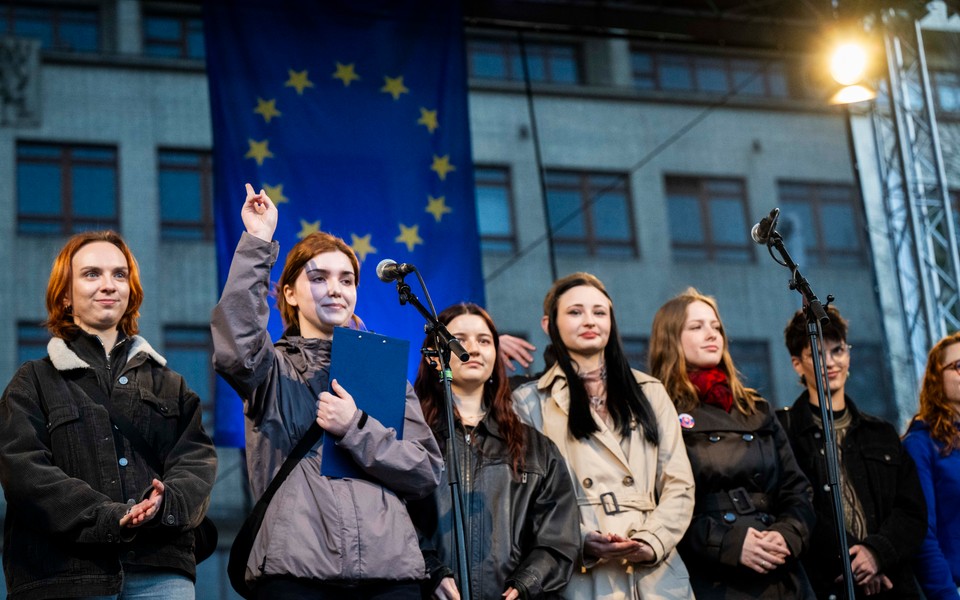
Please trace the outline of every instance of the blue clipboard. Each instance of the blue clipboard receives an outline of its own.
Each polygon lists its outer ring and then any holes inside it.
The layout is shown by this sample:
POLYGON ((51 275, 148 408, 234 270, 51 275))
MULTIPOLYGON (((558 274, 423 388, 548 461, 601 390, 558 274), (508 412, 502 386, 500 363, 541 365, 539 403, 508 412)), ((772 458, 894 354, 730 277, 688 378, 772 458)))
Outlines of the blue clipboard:
MULTIPOLYGON (((334 329, 331 353, 330 380, 335 379, 353 398, 358 408, 362 410, 385 426, 396 430, 398 439, 402 439, 405 413, 406 393, 406 372, 409 350, 409 341, 385 336, 369 332, 338 327, 334 329)), ((371 478, 356 463, 348 451, 337 446, 333 436, 326 435, 323 439, 321 475, 340 478, 371 478)))

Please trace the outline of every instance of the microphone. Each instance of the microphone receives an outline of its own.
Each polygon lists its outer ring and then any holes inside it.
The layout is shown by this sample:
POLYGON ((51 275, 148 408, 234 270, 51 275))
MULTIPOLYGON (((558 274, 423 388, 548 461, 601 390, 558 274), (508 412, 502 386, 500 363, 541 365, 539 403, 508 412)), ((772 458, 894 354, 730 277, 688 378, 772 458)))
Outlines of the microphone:
MULTIPOLYGON (((779 215, 779 208, 773 208, 767 217, 762 218, 759 222, 752 227, 750 235, 754 242, 763 245, 767 245, 772 234, 774 234, 779 215)), ((379 266, 378 271, 379 274, 379 266)))
POLYGON ((381 261, 376 268, 376 274, 379 279, 385 283, 389 283, 401 278, 410 273, 416 271, 416 267, 412 264, 406 263, 399 263, 389 258, 381 261))

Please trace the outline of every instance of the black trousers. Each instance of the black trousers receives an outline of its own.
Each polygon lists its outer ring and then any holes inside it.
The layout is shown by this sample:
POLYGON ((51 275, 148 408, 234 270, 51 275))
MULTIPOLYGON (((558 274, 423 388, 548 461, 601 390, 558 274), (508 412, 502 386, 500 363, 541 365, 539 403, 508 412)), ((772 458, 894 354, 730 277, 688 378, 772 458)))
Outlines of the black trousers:
POLYGON ((323 582, 307 579, 281 576, 264 578, 257 583, 256 591, 258 600, 339 600, 343 599, 358 600, 420 600, 421 592, 419 583, 415 581, 390 581, 378 580, 348 584, 323 582))

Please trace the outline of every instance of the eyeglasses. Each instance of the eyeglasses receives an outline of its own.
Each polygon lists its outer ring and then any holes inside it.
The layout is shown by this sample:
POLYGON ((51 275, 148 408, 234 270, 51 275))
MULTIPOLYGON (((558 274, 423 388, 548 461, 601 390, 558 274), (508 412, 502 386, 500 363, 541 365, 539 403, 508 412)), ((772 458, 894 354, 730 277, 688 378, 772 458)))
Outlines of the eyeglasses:
POLYGON ((960 360, 956 361, 956 362, 945 365, 942 370, 945 371, 953 369, 960 376, 960 360))
MULTIPOLYGON (((826 353, 836 361, 846 358, 853 347, 852 344, 842 343, 834 347, 827 349, 826 353)), ((802 356, 807 359, 810 359, 810 354, 807 349, 802 356)))
POLYGON ((840 360, 848 356, 849 351, 851 350, 853 346, 846 343, 842 343, 834 347, 827 349, 826 353, 835 360, 840 360))

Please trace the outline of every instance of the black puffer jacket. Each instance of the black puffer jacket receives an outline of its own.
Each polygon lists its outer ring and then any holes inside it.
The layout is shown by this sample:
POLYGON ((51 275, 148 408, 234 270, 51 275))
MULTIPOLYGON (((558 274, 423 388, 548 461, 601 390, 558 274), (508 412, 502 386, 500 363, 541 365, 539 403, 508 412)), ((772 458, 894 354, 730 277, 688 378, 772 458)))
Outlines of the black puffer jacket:
POLYGON ((216 452, 201 424, 200 401, 179 375, 165 366, 166 361, 138 336, 121 341, 113 350, 116 360, 108 363, 97 338, 81 333, 69 345, 55 337, 48 346, 49 358, 25 363, 14 376, 0 400, 0 478, 8 504, 5 521, 3 563, 10 599, 38 599, 118 594, 124 568, 173 570, 195 578, 192 530, 204 517, 216 473, 216 452), (165 473, 160 477, 123 437, 115 440, 107 410, 89 398, 77 381, 83 377, 98 382, 113 404, 138 428, 164 461, 165 473), (136 528, 119 528, 119 522, 129 505, 148 497, 152 478, 161 479, 166 487, 161 511, 151 522, 136 528))
POLYGON ((797 464, 785 433, 767 402, 760 399, 757 403, 758 412, 747 416, 734 409, 729 413, 714 406, 704 405, 680 416, 684 439, 696 482, 696 500, 693 519, 679 547, 681 555, 690 572, 692 586, 698 600, 717 599, 755 599, 814 600, 813 592, 798 558, 807 552, 815 518, 811 498, 811 485, 797 464), (792 554, 786 564, 766 574, 760 574, 738 563, 748 527, 762 531, 773 530, 781 533, 792 554))
MULTIPOLYGON (((513 476, 510 453, 495 421, 489 414, 471 433, 471 442, 466 442, 466 432, 459 426, 455 437, 467 525, 465 533, 472 597, 481 600, 500 600, 507 587, 516 587, 523 598, 536 599, 558 598, 569 580, 581 544, 577 501, 562 457, 553 442, 529 426, 522 425, 526 436, 524 464, 517 479, 513 476)), ((421 547, 430 577, 425 592, 431 593, 443 577, 453 576, 454 554, 451 526, 451 496, 445 469, 441 483, 431 497, 409 504, 409 510, 421 536, 421 547)), ((444 446, 446 427, 434 434, 444 446)))
MULTIPOLYGON (((845 403, 852 420, 842 446, 843 470, 849 477, 864 513, 867 535, 862 539, 856 539, 850 531, 846 532, 848 545, 862 544, 868 547, 878 561, 880 569, 893 583, 893 589, 870 597, 879 600, 920 598, 911 563, 922 542, 926 529, 926 506, 914 463, 903 447, 894 427, 887 422, 860 412, 848 396, 845 403)), ((823 487, 828 482, 822 429, 814 419, 814 407, 810 404, 808 392, 804 392, 790 408, 778 411, 778 417, 786 429, 799 465, 813 484, 817 523, 811 543, 811 549, 802 559, 819 598, 827 598, 832 594, 842 597, 843 586, 833 581, 843 573, 836 542, 832 497, 823 487)), ((857 597, 867 597, 857 587, 857 597)))

